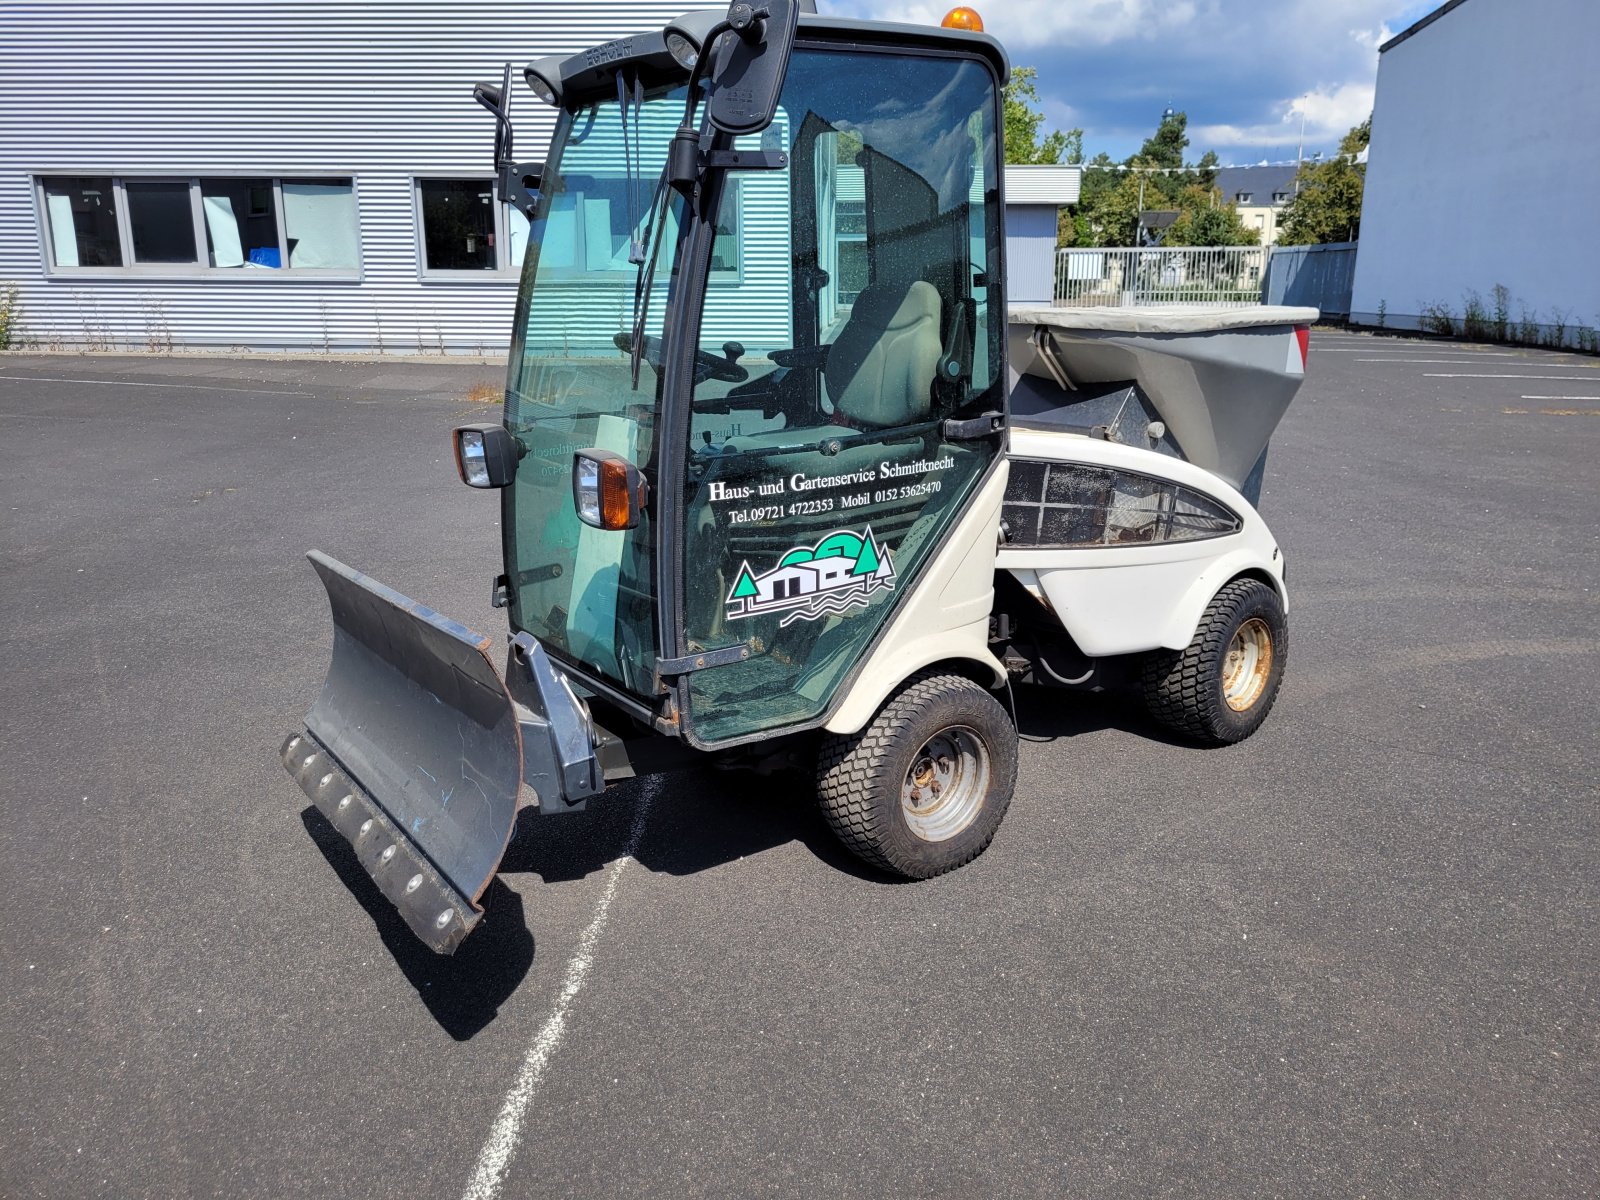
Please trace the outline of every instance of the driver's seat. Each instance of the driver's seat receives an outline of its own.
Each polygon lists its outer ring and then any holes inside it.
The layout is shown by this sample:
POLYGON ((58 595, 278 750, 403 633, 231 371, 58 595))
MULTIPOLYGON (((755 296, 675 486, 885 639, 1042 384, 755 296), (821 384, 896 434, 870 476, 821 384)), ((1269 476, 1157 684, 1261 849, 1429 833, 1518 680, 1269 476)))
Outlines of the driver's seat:
POLYGON ((928 419, 932 408, 932 387, 941 353, 941 299, 934 285, 918 279, 907 284, 874 283, 860 292, 844 325, 829 349, 822 373, 836 413, 846 423, 863 428, 883 428, 912 424, 928 419))

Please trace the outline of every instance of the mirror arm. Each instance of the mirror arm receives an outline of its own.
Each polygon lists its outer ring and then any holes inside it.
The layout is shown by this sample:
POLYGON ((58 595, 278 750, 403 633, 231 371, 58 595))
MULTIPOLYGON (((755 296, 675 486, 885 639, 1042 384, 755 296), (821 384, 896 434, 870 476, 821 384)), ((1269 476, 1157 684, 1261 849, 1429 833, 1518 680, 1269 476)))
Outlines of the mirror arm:
POLYGON ((480 83, 473 88, 473 99, 492 114, 496 120, 494 192, 498 201, 512 205, 529 218, 533 217, 538 200, 528 193, 538 190, 541 182, 543 163, 516 163, 514 153, 514 128, 509 117, 511 64, 507 61, 499 89, 480 83))

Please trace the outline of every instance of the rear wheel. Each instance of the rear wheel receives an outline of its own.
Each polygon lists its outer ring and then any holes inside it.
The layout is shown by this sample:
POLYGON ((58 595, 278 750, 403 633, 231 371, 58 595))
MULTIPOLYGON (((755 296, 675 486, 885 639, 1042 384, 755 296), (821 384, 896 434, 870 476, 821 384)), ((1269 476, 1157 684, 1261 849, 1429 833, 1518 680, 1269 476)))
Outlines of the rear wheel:
POLYGON ((1270 711, 1281 685, 1288 647, 1286 618, 1276 590, 1255 578, 1240 578, 1225 585, 1211 601, 1189 646, 1182 651, 1159 651, 1146 658, 1142 673, 1142 689, 1150 715, 1173 731, 1206 745, 1219 746, 1242 741, 1260 726, 1270 711))
POLYGON ((961 867, 989 845, 1008 807, 1016 781, 1017 731, 1004 707, 986 690, 966 677, 934 671, 910 679, 865 729, 854 735, 826 735, 819 756, 819 798, 826 821, 845 846, 870 865, 909 878, 926 878, 961 867))

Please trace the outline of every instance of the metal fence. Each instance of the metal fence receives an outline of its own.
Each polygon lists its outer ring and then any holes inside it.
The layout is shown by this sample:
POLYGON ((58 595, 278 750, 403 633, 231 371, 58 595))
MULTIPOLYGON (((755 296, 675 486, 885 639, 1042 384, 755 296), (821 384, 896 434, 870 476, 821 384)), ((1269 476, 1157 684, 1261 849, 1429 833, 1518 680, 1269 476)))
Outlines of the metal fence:
POLYGON ((1261 246, 1119 249, 1066 248, 1057 251, 1055 304, 1072 307, 1196 304, 1240 306, 1260 303, 1270 248, 1261 246))
POLYGON ((1262 295, 1263 303, 1318 307, 1325 316, 1349 317, 1356 255, 1356 242, 1318 245, 1273 247, 1262 295))
POLYGON ((1056 251, 1055 305, 1066 307, 1129 306, 1164 304, 1203 304, 1215 306, 1266 304, 1316 307, 1329 317, 1349 316, 1357 243, 1351 242, 1321 245, 1264 247, 1103 249, 1069 248, 1056 251))

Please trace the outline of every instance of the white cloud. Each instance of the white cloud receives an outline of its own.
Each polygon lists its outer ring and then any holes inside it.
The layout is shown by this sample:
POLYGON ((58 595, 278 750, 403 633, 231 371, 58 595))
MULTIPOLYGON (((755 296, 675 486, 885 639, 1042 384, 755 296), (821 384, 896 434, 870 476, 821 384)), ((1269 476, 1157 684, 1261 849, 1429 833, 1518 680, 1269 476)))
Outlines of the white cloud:
POLYGON ((1195 0, 946 0, 934 3, 905 3, 900 0, 879 4, 858 0, 854 3, 827 4, 827 10, 907 23, 937 25, 948 10, 961 1, 978 10, 988 31, 1009 47, 1028 48, 1069 40, 1076 46, 1104 46, 1121 40, 1154 40, 1184 29, 1195 21, 1199 9, 1195 0))
POLYGON ((1192 151, 1259 148, 1276 158, 1293 152, 1304 110, 1306 150, 1329 149, 1371 110, 1380 45, 1433 4, 1426 0, 1200 0, 818 0, 824 12, 935 25, 957 2, 973 5, 1016 64, 1039 68, 1038 86, 1050 127, 1084 127, 1088 153, 1110 148, 1118 158, 1137 147, 1168 103, 1189 113, 1192 151))
POLYGON ((1082 110, 1052 97, 1043 97, 1040 106, 1050 128, 1068 129, 1081 126, 1084 119, 1082 110))
POLYGON ((1319 145, 1338 141, 1353 126, 1364 120, 1372 111, 1374 88, 1370 83, 1351 82, 1329 89, 1317 89, 1293 100, 1279 101, 1273 106, 1281 115, 1274 121, 1242 126, 1230 124, 1200 125, 1190 132, 1197 143, 1220 148, 1231 147, 1280 146, 1299 140, 1300 121, 1303 113, 1306 145, 1319 145))

